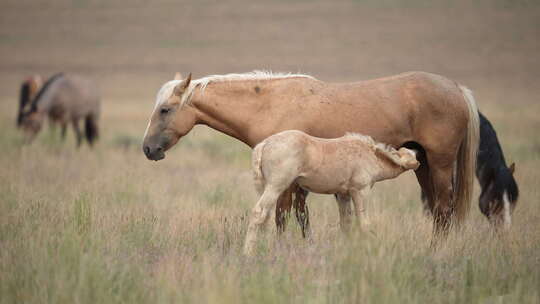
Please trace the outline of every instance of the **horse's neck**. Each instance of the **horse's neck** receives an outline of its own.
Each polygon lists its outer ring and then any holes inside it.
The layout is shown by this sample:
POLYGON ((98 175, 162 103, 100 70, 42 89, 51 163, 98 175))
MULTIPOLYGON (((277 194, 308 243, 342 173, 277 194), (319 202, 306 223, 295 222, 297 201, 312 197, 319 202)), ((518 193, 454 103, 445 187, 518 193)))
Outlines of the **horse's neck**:
POLYGON ((192 106, 197 110, 197 123, 207 125, 212 128, 235 138, 247 144, 248 146, 253 147, 259 142, 271 134, 266 134, 262 125, 268 118, 261 106, 261 102, 267 102, 256 95, 256 91, 247 89, 249 86, 243 81, 232 81, 224 83, 212 83, 205 88, 204 93, 199 89, 196 90, 192 100, 192 106))
POLYGON ((378 166, 375 167, 377 167, 376 172, 376 180, 374 181, 380 181, 394 178, 396 177, 404 171, 404 169, 400 166, 389 160, 385 159, 381 159, 379 158, 378 166))
POLYGON ((39 95, 39 91, 38 94, 39 99, 35 100, 36 106, 37 111, 44 112, 48 112, 53 105, 54 101, 55 98, 58 92, 59 87, 61 84, 62 79, 58 79, 46 87, 43 87, 44 92, 39 95))

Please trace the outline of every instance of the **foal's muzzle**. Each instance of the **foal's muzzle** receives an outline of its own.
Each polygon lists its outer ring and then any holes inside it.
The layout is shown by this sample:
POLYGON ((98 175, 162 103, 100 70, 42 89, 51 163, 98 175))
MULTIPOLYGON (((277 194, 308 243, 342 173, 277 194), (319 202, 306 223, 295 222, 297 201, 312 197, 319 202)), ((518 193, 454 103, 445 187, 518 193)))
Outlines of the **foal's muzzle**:
POLYGON ((149 160, 153 160, 156 161, 163 159, 165 156, 164 149, 160 146, 154 147, 156 148, 152 148, 148 145, 144 145, 143 148, 144 153, 149 160))

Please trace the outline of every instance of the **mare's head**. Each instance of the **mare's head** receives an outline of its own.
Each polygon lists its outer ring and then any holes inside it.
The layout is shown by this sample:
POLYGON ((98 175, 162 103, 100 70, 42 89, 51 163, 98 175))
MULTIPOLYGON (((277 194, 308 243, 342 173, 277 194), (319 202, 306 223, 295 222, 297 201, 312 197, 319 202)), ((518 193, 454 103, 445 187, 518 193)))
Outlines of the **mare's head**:
POLYGON ((508 167, 504 166, 500 166, 495 172, 491 182, 482 192, 480 199, 480 208, 483 214, 486 215, 491 223, 498 226, 503 223, 505 228, 509 228, 511 224, 511 215, 516 205, 519 195, 519 189, 513 175, 515 171, 515 164, 513 163, 508 167))
POLYGON ((23 116, 24 113, 30 110, 32 100, 36 97, 37 93, 42 86, 42 78, 38 75, 32 75, 22 82, 20 89, 19 104, 17 119, 17 127, 20 128, 22 124, 23 116))
POLYGON ((155 107, 149 121, 143 140, 143 149, 144 153, 148 159, 157 161, 165 158, 165 152, 177 143, 180 138, 190 132, 196 122, 196 113, 194 108, 188 105, 190 97, 194 90, 190 89, 191 77, 190 73, 186 79, 182 79, 177 72, 175 79, 164 84, 158 93, 155 107))

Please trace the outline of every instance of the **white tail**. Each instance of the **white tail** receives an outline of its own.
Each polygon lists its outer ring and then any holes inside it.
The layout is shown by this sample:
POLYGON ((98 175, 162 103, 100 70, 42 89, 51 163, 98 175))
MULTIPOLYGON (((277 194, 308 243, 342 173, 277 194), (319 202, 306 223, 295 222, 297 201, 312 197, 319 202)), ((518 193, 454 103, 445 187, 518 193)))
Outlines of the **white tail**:
POLYGON ((479 143, 479 117, 476 103, 471 91, 467 88, 463 86, 459 86, 462 93, 467 104, 469 114, 469 118, 466 136, 460 146, 458 153, 455 181, 454 194, 454 205, 458 223, 462 222, 468 214, 472 197, 477 154, 479 143))

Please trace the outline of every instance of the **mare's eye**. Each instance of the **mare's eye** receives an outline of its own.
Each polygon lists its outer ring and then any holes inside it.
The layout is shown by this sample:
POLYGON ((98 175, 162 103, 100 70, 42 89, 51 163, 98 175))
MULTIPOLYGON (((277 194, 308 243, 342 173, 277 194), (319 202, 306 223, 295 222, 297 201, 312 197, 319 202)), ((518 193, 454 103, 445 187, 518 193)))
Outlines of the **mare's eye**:
POLYGON ((161 108, 160 113, 162 114, 166 114, 170 112, 170 109, 166 108, 161 108))

